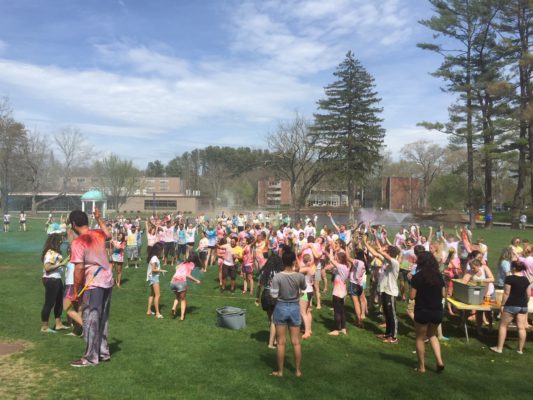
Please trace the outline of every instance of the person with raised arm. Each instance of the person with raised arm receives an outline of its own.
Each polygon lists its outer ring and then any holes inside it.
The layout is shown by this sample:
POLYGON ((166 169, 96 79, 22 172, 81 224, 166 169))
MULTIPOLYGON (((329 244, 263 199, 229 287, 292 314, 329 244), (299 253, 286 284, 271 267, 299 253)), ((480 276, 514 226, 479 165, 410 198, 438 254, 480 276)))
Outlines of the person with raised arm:
POLYGON ((337 230, 339 238, 340 239, 346 243, 349 243, 351 240, 351 234, 350 230, 347 230, 345 224, 342 224, 339 226, 336 224, 331 213, 332 212, 327 212, 327 216, 328 216, 334 228, 337 230))
POLYGON ((382 249, 378 240, 376 249, 369 244, 366 236, 363 236, 363 242, 368 251, 376 258, 383 262, 382 273, 378 282, 378 291, 380 294, 386 326, 386 330, 384 334, 378 336, 385 343, 394 344, 398 343, 397 335, 398 329, 398 322, 396 312, 396 298, 399 293, 398 282, 398 277, 400 266, 397 258, 399 254, 399 248, 389 245, 386 251, 382 249))
POLYGON ((188 286, 187 279, 194 281, 197 285, 202 282, 193 276, 192 272, 195 267, 200 267, 200 261, 197 254, 192 253, 186 261, 177 265, 176 267, 176 271, 171 280, 171 284, 170 286, 175 295, 175 299, 171 311, 174 318, 176 317, 178 304, 180 303, 180 319, 182 322, 185 318, 186 308, 187 303, 186 296, 188 286))
POLYGON ((80 301, 79 293, 83 291, 82 304, 83 335, 86 343, 85 354, 79 359, 70 364, 74 367, 81 367, 94 366, 103 361, 109 361, 111 357, 108 344, 108 319, 110 310, 113 281, 113 276, 106 252, 105 241, 110 239, 111 235, 101 217, 98 209, 95 209, 95 218, 101 229, 90 229, 87 214, 80 210, 71 211, 68 221, 72 228, 79 236, 71 242, 71 262, 75 265, 74 276, 74 302, 80 301))
POLYGON ((160 259, 163 251, 163 245, 160 243, 156 243, 152 248, 150 253, 148 254, 147 275, 146 280, 149 282, 151 290, 148 301, 148 306, 146 314, 149 316, 154 315, 152 311, 152 305, 154 306, 156 318, 161 319, 163 318, 159 310, 160 288, 160 274, 168 271, 161 269, 161 263, 160 259))
POLYGON ((331 271, 334 277, 333 282, 332 301, 334 312, 335 329, 327 333, 332 336, 337 336, 341 333, 345 335, 347 334, 346 327, 346 319, 344 305, 344 300, 347 294, 346 281, 349 275, 348 260, 346 253, 343 249, 339 247, 334 255, 332 246, 330 246, 329 253, 329 264, 324 268, 331 271))
POLYGON ((296 255, 291 251, 283 252, 282 259, 284 270, 274 276, 272 282, 270 294, 272 298, 277 300, 273 315, 273 321, 276 327, 277 349, 277 361, 278 369, 270 374, 273 376, 282 377, 284 370, 285 346, 288 325, 294 354, 295 374, 298 378, 302 375, 301 370, 301 353, 300 332, 301 318, 299 304, 299 299, 301 292, 305 290, 306 286, 304 275, 294 271, 294 265, 296 261, 296 255))

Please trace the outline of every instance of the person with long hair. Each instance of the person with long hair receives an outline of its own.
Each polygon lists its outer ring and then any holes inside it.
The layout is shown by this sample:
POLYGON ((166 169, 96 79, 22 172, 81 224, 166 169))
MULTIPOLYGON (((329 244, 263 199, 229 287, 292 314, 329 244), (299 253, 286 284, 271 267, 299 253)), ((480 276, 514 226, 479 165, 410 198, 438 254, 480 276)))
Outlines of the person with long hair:
POLYGON ((163 244, 159 243, 154 244, 148 257, 147 276, 146 280, 150 283, 151 293, 148 299, 148 306, 146 314, 150 316, 155 314, 152 311, 152 305, 154 306, 156 318, 161 319, 163 318, 159 310, 160 288, 160 273, 167 271, 161 268, 161 260, 160 260, 163 250, 163 244))
POLYGON ((62 281, 63 263, 63 258, 61 254, 60 248, 62 241, 62 237, 60 233, 49 234, 42 251, 41 260, 43 263, 43 273, 42 280, 45 290, 45 302, 41 311, 41 332, 48 333, 54 333, 58 330, 69 329, 61 322, 61 317, 63 309, 63 285, 62 281), (52 308, 54 309, 55 323, 55 330, 49 329, 49 318, 52 308))
POLYGON ((310 338, 312 334, 312 303, 313 291, 314 277, 316 270, 314 264, 314 259, 312 254, 308 253, 302 253, 297 258, 298 262, 297 271, 305 275, 306 288, 300 298, 300 312, 304 325, 304 333, 302 337, 305 340, 310 338))
POLYGON ((306 289, 305 277, 300 273, 294 271, 294 265, 296 261, 296 255, 291 251, 283 252, 282 259, 284 270, 274 276, 270 293, 273 298, 277 300, 273 315, 273 320, 276 328, 277 348, 277 362, 278 368, 270 374, 273 376, 282 377, 284 370, 285 347, 287 331, 287 326, 290 333, 291 341, 293 347, 295 374, 298 378, 302 375, 301 370, 301 354, 300 331, 301 320, 299 304, 300 293, 306 289))
POLYGON ((428 339, 434 354, 436 361, 436 368, 438 373, 444 370, 444 365, 441 354, 440 345, 437 335, 437 330, 443 319, 443 312, 442 303, 445 293, 445 283, 439 269, 439 263, 431 252, 424 251, 417 255, 417 271, 411 280, 411 284, 410 299, 415 300, 414 316, 414 320, 416 336, 416 349, 418 361, 417 373, 426 373, 425 360, 425 340, 428 339))
POLYGON ((504 283, 507 276, 511 275, 511 264, 513 260, 516 260, 516 256, 515 256, 511 247, 507 246, 502 249, 498 262, 498 278, 496 288, 500 289, 504 289, 504 283))
MULTIPOLYGON (((481 260, 477 258, 473 258, 469 264, 470 269, 465 273, 462 280, 463 283, 474 282, 486 285, 484 297, 492 297, 495 291, 494 286, 494 277, 489 267, 483 264, 481 260)), ((483 334, 481 329, 484 321, 485 316, 488 320, 489 326, 492 330, 492 312, 476 311, 475 316, 477 327, 477 334, 483 334)))
POLYGON ((187 278, 198 284, 202 283, 198 279, 192 276, 192 272, 195 267, 200 266, 200 261, 198 255, 193 252, 192 251, 186 262, 181 263, 176 266, 176 271, 171 280, 171 289, 175 294, 175 299, 171 311, 174 318, 176 317, 178 304, 180 303, 180 312, 181 310, 180 319, 182 322, 185 318, 186 308, 187 303, 186 299, 186 295, 188 287, 187 278))
POLYGON ((113 263, 112 267, 116 272, 116 279, 115 281, 118 288, 122 287, 121 286, 121 278, 122 270, 124 259, 124 251, 126 247, 126 238, 124 232, 119 232, 117 236, 116 240, 112 240, 111 243, 113 250, 112 249, 111 259, 113 263))
POLYGON ((366 282, 366 258, 363 250, 357 249, 355 253, 355 260, 353 260, 348 277, 348 293, 352 300, 357 320, 356 325, 361 328, 363 327, 363 321, 366 317, 367 305, 366 297, 364 291, 364 286, 366 282))
POLYGON ((276 253, 271 253, 262 269, 259 271, 256 304, 257 305, 261 304, 262 308, 267 314, 270 330, 268 345, 269 348, 274 349, 275 345, 276 330, 272 318, 276 302, 270 295, 272 280, 275 275, 283 270, 282 258, 276 253))
MULTIPOLYGON (((346 319, 344 305, 344 300, 347 294, 346 280, 347 280, 349 274, 348 261, 346 253, 341 246, 334 256, 333 250, 330 246, 329 259, 330 264, 325 267, 325 270, 331 270, 333 275, 333 280, 332 301, 334 312, 335 329, 327 333, 332 336, 337 336, 341 333, 345 335, 347 334, 346 327, 346 319)), ((340 243, 344 243, 341 240, 340 243)))
POLYGON ((526 339, 526 330, 528 306, 530 295, 530 281, 525 275, 526 267, 524 263, 513 261, 511 265, 512 274, 505 278, 504 288, 504 292, 501 305, 501 316, 497 346, 489 348, 496 353, 502 353, 506 337, 508 326, 516 316, 516 321, 519 339, 517 353, 522 355, 526 339))
POLYGON ((253 280, 253 254, 252 247, 255 242, 254 237, 249 236, 242 240, 243 244, 242 249, 243 247, 242 268, 241 273, 244 281, 243 285, 243 289, 242 293, 245 294, 249 291, 250 296, 253 296, 254 281, 253 280))

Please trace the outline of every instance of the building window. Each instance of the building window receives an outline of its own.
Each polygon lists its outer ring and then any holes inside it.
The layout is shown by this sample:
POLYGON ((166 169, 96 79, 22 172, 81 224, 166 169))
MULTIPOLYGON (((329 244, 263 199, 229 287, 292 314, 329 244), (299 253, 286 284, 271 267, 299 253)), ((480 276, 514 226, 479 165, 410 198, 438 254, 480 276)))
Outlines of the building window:
POLYGON ((77 183, 85 183, 86 179, 84 178, 77 178, 77 183))
POLYGON ((160 185, 160 191, 168 191, 169 183, 168 179, 160 179, 159 183, 160 185))
POLYGON ((146 179, 145 182, 145 190, 147 193, 151 193, 155 191, 154 185, 155 183, 154 179, 146 179))
POLYGON ((144 210, 161 209, 177 209, 177 201, 175 200, 144 200, 144 210))

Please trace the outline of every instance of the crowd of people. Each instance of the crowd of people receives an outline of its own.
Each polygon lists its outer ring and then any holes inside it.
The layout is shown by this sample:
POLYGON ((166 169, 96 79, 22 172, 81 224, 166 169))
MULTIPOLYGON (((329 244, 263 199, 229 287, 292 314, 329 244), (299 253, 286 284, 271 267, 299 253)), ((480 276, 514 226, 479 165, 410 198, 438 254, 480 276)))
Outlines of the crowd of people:
MULTIPOLYGON (((440 350, 440 341, 448 339, 442 334, 442 320, 446 310, 451 316, 458 312, 445 299, 453 294, 454 281, 483 283, 487 301, 495 301, 497 289, 503 290, 498 344, 492 350, 502 352, 508 325, 515 319, 519 333, 518 353, 523 352, 528 322, 527 311, 533 273, 533 245, 516 237, 502 252, 495 277, 488 265, 488 247, 481 238, 473 242, 471 232, 466 225, 447 232, 440 226, 424 235, 416 224, 401 228, 392 235, 385 226, 365 220, 356 225, 338 224, 328 212, 329 223, 318 228, 316 216, 292 222, 289 216, 257 213, 220 215, 210 219, 203 215, 186 217, 181 213, 132 219, 120 216, 104 221, 96 211, 93 221, 80 211, 75 211, 60 224, 59 230, 50 233, 43 252, 45 297, 42 313, 42 332, 56 332, 48 326, 49 315, 54 308, 55 330, 66 329, 60 319, 63 308, 68 310, 70 320, 83 326, 83 333, 87 343, 86 354, 74 366, 95 365, 110 358, 106 340, 111 287, 121 288, 122 268, 146 266, 146 282, 151 287, 146 314, 160 319, 161 275, 173 268, 170 287, 175 297, 171 311, 173 317, 184 321, 186 314, 188 280, 201 284, 193 274, 194 267, 205 272, 214 267, 218 271, 219 292, 235 293, 238 289, 245 296, 252 296, 266 313, 270 326, 268 346, 278 351, 278 368, 272 375, 283 376, 286 333, 290 334, 295 359, 296 375, 300 376, 301 340, 311 340, 313 336, 312 308, 321 309, 324 297, 330 292, 334 322, 329 336, 348 335, 346 299, 352 300, 355 327, 362 328, 369 313, 382 317, 384 333, 377 336, 384 344, 393 345, 399 342, 397 301, 407 301, 407 315, 413 320, 416 336, 417 372, 425 373, 425 342, 429 342, 435 356, 437 372, 444 371, 444 364, 440 350), (62 259, 61 240, 69 236, 70 255, 62 259), (66 268, 66 287, 61 284, 61 271, 66 268), (62 223, 73 228, 63 232, 62 223)), ((493 321, 481 311, 472 315, 479 329, 493 321)))

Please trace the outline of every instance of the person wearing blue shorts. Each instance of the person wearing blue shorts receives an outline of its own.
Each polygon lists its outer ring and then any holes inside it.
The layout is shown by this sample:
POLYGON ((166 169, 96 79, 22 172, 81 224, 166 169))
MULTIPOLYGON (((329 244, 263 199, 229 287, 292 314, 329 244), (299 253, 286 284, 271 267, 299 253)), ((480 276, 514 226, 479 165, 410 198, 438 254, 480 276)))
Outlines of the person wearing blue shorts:
POLYGON ((284 365, 286 334, 288 325, 293 348, 295 365, 295 376, 301 377, 301 355, 300 332, 301 319, 299 303, 299 298, 301 294, 306 288, 306 284, 304 274, 292 271, 296 260, 296 255, 291 251, 283 252, 282 259, 284 270, 273 277, 270 295, 277 300, 273 315, 273 321, 276 327, 277 347, 277 359, 278 369, 270 374, 273 376, 282 377, 284 365))
POLYGON ((163 245, 158 242, 153 246, 149 255, 148 256, 147 276, 146 280, 150 283, 151 291, 148 301, 148 306, 146 314, 150 316, 155 314, 152 311, 152 305, 154 306, 156 318, 161 319, 163 318, 159 310, 160 288, 160 272, 166 272, 166 270, 161 269, 161 265, 160 258, 163 251, 163 245))

